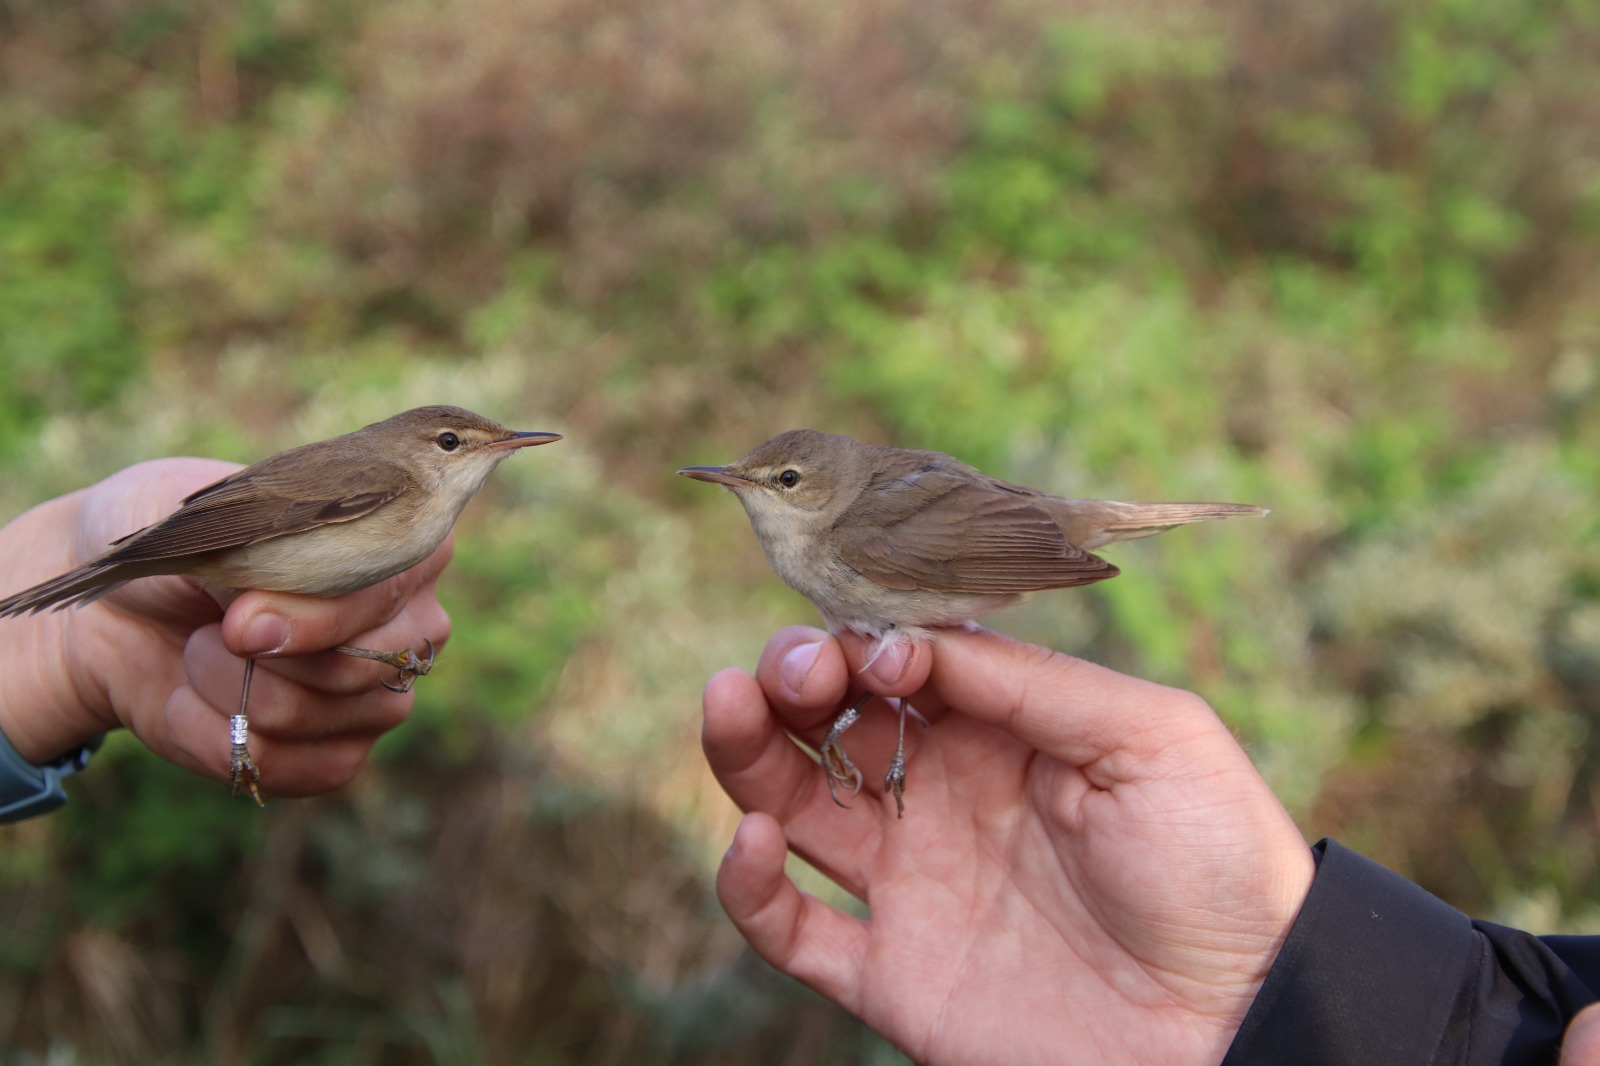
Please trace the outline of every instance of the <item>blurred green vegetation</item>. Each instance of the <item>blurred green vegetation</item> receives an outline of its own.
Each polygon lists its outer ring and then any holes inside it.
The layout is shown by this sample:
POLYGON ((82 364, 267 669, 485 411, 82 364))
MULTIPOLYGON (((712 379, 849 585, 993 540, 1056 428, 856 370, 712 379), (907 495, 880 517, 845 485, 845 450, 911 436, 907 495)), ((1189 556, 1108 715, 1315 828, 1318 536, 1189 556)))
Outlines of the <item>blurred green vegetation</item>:
POLYGON ((9 1063, 888 1062, 891 1050, 741 953, 706 887, 733 820, 697 753, 698 688, 718 666, 752 663, 767 632, 814 614, 771 576, 732 501, 670 476, 679 464, 728 461, 779 430, 804 425, 952 452, 994 473, 1070 495, 1245 500, 1274 508, 1266 523, 1191 530, 1121 549, 1122 579, 997 616, 996 627, 1204 693, 1235 728, 1310 836, 1337 834, 1472 913, 1572 932, 1600 930, 1595 723, 1600 703, 1600 102, 1581 77, 1600 57, 1600 22, 1590 4, 1342 1, 1318 5, 867 1, 845 9, 798 0, 643 0, 5 3, 0 20, 0 517, 143 457, 188 452, 246 460, 427 402, 455 402, 568 440, 504 466, 465 517, 441 593, 456 627, 443 664, 361 781, 341 795, 252 812, 116 737, 59 816, 6 831, 0 887, 16 931, 0 960, 0 1037, 9 1063))

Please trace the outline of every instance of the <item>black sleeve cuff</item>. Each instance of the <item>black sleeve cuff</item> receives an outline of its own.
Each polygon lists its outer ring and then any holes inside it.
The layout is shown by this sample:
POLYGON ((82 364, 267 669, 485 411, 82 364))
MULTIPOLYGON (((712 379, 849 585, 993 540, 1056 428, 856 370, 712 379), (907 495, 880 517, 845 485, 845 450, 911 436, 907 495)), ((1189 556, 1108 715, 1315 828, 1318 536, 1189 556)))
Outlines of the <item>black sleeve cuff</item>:
POLYGON ((1307 899, 1224 1060, 1224 1066, 1293 1063, 1311 1066, 1411 1066, 1439 1063, 1503 1066, 1554 1062, 1570 1016, 1596 998, 1590 987, 1600 987, 1600 940, 1557 936, 1546 939, 1469 918, 1392 871, 1327 839, 1317 844, 1318 870, 1307 899))
POLYGON ((1321 852, 1315 879, 1293 927, 1224 1060, 1224 1066, 1293 1062, 1305 1066, 1369 1066, 1431 1063, 1457 998, 1461 976, 1477 944, 1468 918, 1401 876, 1327 839, 1315 848, 1321 852))

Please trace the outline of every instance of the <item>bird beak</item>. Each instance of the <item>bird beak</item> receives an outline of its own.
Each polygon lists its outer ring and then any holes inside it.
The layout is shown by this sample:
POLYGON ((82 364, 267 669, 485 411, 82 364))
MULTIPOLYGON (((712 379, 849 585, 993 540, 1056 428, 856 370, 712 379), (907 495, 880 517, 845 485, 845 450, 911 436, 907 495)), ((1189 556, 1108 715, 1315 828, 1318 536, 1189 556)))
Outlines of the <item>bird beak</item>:
POLYGON ((678 474, 692 479, 721 485, 734 489, 747 486, 752 483, 747 479, 728 472, 725 466, 698 466, 679 469, 678 474))
POLYGON ((487 447, 493 449, 513 449, 540 445, 555 442, 564 438, 559 433, 535 431, 519 432, 514 431, 510 437, 489 443, 487 447))

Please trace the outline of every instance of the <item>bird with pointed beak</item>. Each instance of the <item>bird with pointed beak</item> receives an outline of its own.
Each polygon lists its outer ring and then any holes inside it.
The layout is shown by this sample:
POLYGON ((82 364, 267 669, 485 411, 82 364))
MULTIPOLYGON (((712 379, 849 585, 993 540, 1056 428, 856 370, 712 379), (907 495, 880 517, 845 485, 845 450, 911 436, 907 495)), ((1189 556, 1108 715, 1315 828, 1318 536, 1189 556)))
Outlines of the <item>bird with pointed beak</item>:
MULTIPOLYGON (((1191 521, 1267 514, 1261 507, 1222 503, 1135 503, 1058 497, 993 478, 941 452, 867 445, 847 436, 802 429, 775 436, 728 466, 684 467, 679 475, 727 487, 739 498, 774 572, 818 607, 831 633, 851 631, 876 641, 873 659, 893 640, 927 640, 934 628, 964 624, 1040 590, 1079 586, 1117 576, 1119 569, 1093 552, 1113 542, 1145 537, 1191 521)), ((873 696, 869 691, 836 719, 818 750, 835 803, 840 783, 859 793, 862 777, 840 740, 873 696)), ((905 704, 901 701, 899 742, 884 781, 903 815, 905 704)))
MULTIPOLYGON (((444 541, 461 511, 498 465, 517 449, 561 440, 559 433, 514 431, 463 408, 442 405, 416 408, 343 435, 277 453, 189 495, 172 515, 114 541, 104 553, 60 576, 0 599, 0 617, 89 604, 132 580, 155 575, 183 575, 205 588, 227 590, 255 589, 333 596, 371 586, 424 560, 444 541)), ((231 718, 230 778, 235 795, 246 789, 260 805, 259 771, 249 756, 247 706, 254 659, 246 659, 239 713, 231 718)), ((404 692, 434 665, 431 641, 426 655, 343 647, 333 650, 394 665, 400 676, 389 688, 404 692)))

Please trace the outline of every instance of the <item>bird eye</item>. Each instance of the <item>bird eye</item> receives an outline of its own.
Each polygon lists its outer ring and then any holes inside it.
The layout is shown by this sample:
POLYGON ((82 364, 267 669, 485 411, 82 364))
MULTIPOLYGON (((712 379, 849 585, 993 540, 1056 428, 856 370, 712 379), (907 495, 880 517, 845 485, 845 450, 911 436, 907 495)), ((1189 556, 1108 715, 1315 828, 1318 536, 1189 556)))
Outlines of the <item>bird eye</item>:
POLYGON ((455 433, 446 431, 438 435, 436 442, 441 449, 447 452, 451 452, 457 449, 460 445, 460 439, 455 433))
POLYGON ((800 475, 798 471, 794 469, 785 469, 779 476, 777 480, 784 488, 792 488, 800 481, 800 475))

